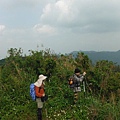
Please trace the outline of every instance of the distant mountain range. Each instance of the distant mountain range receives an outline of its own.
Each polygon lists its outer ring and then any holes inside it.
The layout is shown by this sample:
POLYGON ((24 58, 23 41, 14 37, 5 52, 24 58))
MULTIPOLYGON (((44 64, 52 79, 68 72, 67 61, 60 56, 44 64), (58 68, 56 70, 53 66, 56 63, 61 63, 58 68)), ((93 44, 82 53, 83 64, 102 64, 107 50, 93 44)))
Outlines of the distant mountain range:
MULTIPOLYGON (((113 61, 111 62, 118 64, 116 65, 120 65, 120 50, 118 51, 113 52, 109 51, 102 51, 98 52, 94 51, 74 51, 69 54, 73 54, 71 55, 75 56, 79 53, 77 52, 83 52, 86 56, 87 54, 90 60, 91 60, 93 64, 100 60, 104 60, 113 61)), ((3 65, 5 61, 5 59, 1 59, 3 60, 0 60, 0 65, 3 65)))
POLYGON ((93 64, 97 62, 95 61, 104 60, 113 61, 113 63, 117 63, 115 64, 120 65, 120 50, 118 51, 113 52, 109 51, 103 51, 99 52, 93 51, 74 51, 69 54, 74 54, 72 55, 76 56, 78 52, 83 52, 86 56, 87 54, 90 60, 91 60, 93 64))
POLYGON ((0 62, 0 66, 4 64, 5 63, 5 59, 1 59, 0 62))

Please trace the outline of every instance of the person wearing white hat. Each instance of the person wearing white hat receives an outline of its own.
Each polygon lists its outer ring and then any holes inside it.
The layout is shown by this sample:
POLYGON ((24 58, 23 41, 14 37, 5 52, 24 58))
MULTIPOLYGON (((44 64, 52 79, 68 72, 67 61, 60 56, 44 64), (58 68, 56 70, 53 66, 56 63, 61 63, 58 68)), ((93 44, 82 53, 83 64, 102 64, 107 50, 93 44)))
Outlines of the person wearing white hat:
POLYGON ((36 99, 38 110, 37 109, 38 120, 42 120, 42 113, 43 103, 41 99, 44 95, 45 96, 44 84, 44 80, 48 77, 46 76, 45 76, 41 74, 41 76, 40 74, 38 80, 34 83, 35 87, 36 99))

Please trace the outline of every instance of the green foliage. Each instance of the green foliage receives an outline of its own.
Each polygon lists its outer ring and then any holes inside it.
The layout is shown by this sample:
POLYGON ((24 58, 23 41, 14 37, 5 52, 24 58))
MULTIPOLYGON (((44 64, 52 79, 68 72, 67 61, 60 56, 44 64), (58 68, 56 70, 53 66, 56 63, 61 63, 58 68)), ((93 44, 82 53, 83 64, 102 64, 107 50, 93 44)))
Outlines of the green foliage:
POLYGON ((49 49, 45 51, 28 51, 31 53, 27 56, 24 56, 21 48, 17 50, 12 48, 8 51, 9 55, 6 59, 5 64, 0 67, 0 86, 1 84, 0 91, 0 120, 33 120, 37 119, 37 109, 36 102, 32 101, 29 94, 29 85, 37 80, 39 74, 43 74, 48 76, 45 89, 48 96, 48 102, 44 103, 43 114, 43 118, 47 120, 112 120, 116 120, 120 118, 120 99, 119 101, 120 95, 120 74, 117 66, 116 66, 110 61, 98 61, 95 66, 92 66, 91 62, 88 57, 84 53, 80 53, 79 52, 75 60, 71 55, 56 55, 52 53, 49 49), (68 80, 69 76, 73 74, 73 72, 76 67, 78 67, 82 70, 87 72, 86 81, 86 92, 84 96, 83 89, 79 96, 78 102, 75 104, 73 104, 73 91, 69 88, 68 84, 68 80))

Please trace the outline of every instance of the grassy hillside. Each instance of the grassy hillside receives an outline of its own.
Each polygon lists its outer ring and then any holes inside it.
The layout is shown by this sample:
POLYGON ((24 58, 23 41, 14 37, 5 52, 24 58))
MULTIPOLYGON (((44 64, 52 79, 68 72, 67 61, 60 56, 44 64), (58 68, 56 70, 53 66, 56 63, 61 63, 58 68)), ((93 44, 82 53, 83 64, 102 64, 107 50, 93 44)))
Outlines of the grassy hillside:
POLYGON ((78 53, 75 60, 71 55, 65 56, 67 55, 62 55, 58 56, 49 50, 43 51, 31 51, 30 55, 24 57, 20 51, 16 49, 11 49, 9 52, 10 56, 7 58, 4 66, 0 67, 0 85, 1 83, 0 92, 0 120, 37 120, 37 109, 36 102, 31 100, 29 93, 29 88, 30 84, 34 82, 38 79, 38 75, 41 74, 47 75, 48 77, 46 81, 46 93, 49 97, 47 102, 44 103, 43 112, 43 120, 119 120, 120 116, 120 74, 119 70, 120 68, 113 63, 108 61, 104 60, 97 62, 95 66, 92 66, 91 62, 87 55, 83 53, 78 53), (76 104, 73 104, 73 91, 69 88, 68 83, 68 79, 73 72, 76 67, 80 68, 82 71, 86 71, 87 73, 85 81, 85 86, 86 88, 84 93, 83 88, 83 84, 81 84, 82 91, 79 95, 79 98, 76 104))

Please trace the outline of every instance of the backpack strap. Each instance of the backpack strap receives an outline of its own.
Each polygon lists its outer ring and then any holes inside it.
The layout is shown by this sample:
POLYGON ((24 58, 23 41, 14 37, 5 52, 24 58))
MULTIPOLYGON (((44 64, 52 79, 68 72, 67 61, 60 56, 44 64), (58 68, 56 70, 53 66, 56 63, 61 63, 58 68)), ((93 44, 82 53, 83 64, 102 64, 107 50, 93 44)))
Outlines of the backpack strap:
POLYGON ((39 94, 40 92, 41 86, 40 88, 39 86, 39 94))
MULTIPOLYGON (((39 92, 40 94, 40 90, 45 88, 42 86, 40 86, 39 89, 38 93, 39 92)), ((44 89, 44 91, 45 91, 45 90, 44 89)))

